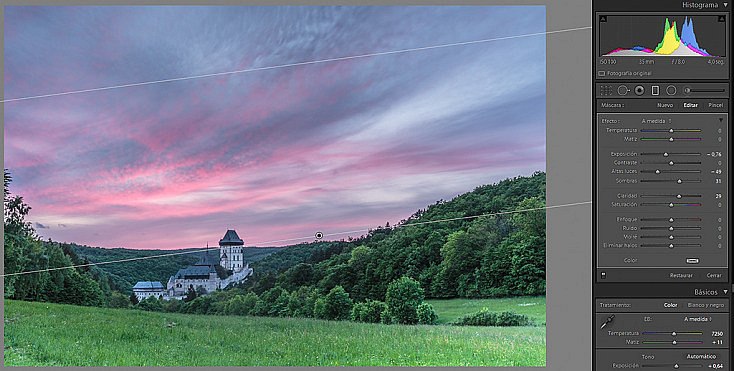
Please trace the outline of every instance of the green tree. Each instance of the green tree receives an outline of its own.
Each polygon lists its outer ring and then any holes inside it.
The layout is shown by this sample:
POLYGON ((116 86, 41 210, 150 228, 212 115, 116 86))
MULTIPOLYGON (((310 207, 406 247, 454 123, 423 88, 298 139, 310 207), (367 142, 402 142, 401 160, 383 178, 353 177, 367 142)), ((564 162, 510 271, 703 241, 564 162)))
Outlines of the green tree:
POLYGON ((394 321, 393 317, 391 316, 390 311, 386 308, 380 315, 380 323, 388 325, 393 323, 394 321))
POLYGON ((344 320, 349 318, 353 303, 347 292, 340 286, 336 286, 326 296, 324 304, 325 318, 331 320, 344 320))
POLYGON ((71 268, 71 273, 69 276, 69 280, 66 281, 64 289, 64 295, 62 295, 62 302, 79 305, 90 306, 100 306, 104 305, 104 298, 101 290, 97 282, 90 277, 84 274, 80 274, 71 268))
POLYGON ((323 319, 327 319, 325 305, 325 301, 323 297, 319 297, 315 300, 314 305, 313 314, 314 318, 323 319))
POLYGON ((236 292, 232 291, 216 290, 211 293, 212 305, 208 312, 210 314, 224 315, 226 311, 226 306, 231 298, 236 297, 236 292))
POLYGON ((513 224, 518 227, 519 230, 525 231, 527 235, 534 236, 545 236, 546 226, 545 209, 545 199, 537 196, 525 198, 520 202, 516 208, 516 210, 531 210, 513 214, 513 224))
MULTIPOLYGON (((43 289, 43 299, 50 302, 62 302, 63 291, 69 288, 73 268, 53 270, 48 272, 48 278, 43 289)), ((68 256, 64 254, 58 244, 46 245, 46 255, 48 258, 48 267, 53 268, 68 267, 72 265, 72 262, 68 256)))
POLYGON ((473 273, 476 268, 480 266, 482 248, 486 243, 486 236, 482 233, 473 233, 469 231, 456 231, 448 236, 447 241, 441 249, 441 255, 443 259, 440 264, 441 270, 437 279, 439 287, 437 294, 442 297, 467 296, 476 295, 476 283, 474 279, 473 273))
POLYGON ((284 289, 280 289, 280 294, 272 304, 268 312, 268 316, 279 317, 286 317, 291 316, 291 312, 288 305, 289 304, 290 296, 288 292, 284 289))
POLYGON ((280 276, 278 280, 284 288, 290 291, 297 290, 298 287, 310 285, 313 274, 313 265, 306 263, 299 263, 289 269, 280 276))
POLYGON ((164 300, 162 304, 163 310, 163 311, 171 313, 180 312, 183 304, 181 300, 179 300, 171 298, 170 300, 164 300))
POLYGON ((294 315, 308 317, 317 318, 315 311, 315 306, 316 302, 321 296, 317 290, 311 290, 310 294, 306 300, 305 305, 302 307, 300 312, 294 313, 294 315))
POLYGON ((362 322, 365 317, 366 319, 367 304, 364 302, 356 302, 358 303, 354 303, 350 316, 351 320, 357 322, 362 322))
POLYGON ((288 292, 284 289, 280 287, 275 287, 264 292, 259 297, 259 299, 256 303, 253 315, 264 316, 272 316, 287 315, 286 313, 288 302, 288 292))
POLYGON ((386 295, 386 303, 390 315, 397 323, 406 324, 414 324, 418 322, 417 309, 424 299, 424 290, 420 287, 420 283, 414 279, 407 277, 402 277, 389 284, 386 295))
POLYGON ((367 307, 366 311, 362 312, 363 316, 361 319, 362 322, 375 323, 380 323, 383 312, 390 313, 387 310, 387 306, 384 302, 372 300, 368 300, 366 303, 367 307))
POLYGON ((134 306, 138 304, 139 304, 139 300, 134 292, 130 295, 129 299, 130 303, 134 306))
POLYGON ((213 314, 213 306, 214 300, 212 296, 204 296, 202 297, 198 297, 191 301, 184 304, 181 309, 181 313, 196 314, 213 314))
MULTIPOLYGON (((26 270, 45 269, 45 263, 42 258, 42 253, 35 234, 30 222, 24 221, 31 208, 29 205, 25 204, 21 196, 12 196, 9 189, 12 178, 8 169, 4 169, 4 273, 18 273, 26 270)), ((19 299, 40 300, 41 289, 45 284, 45 274, 29 274, 25 275, 4 275, 4 296, 19 299)))
POLYGON ((191 302, 197 298, 197 292, 192 288, 194 287, 190 286, 187 291, 187 296, 183 299, 185 303, 191 302))
POLYGON ((154 295, 153 295, 141 301, 138 305, 139 308, 143 310, 150 311, 162 312, 163 308, 162 304, 158 298, 154 295))
POLYGON ((225 314, 230 315, 246 315, 250 312, 245 310, 244 296, 240 295, 236 295, 228 301, 225 307, 225 314))
POLYGON ((116 291, 113 291, 107 301, 107 306, 111 308, 126 308, 130 305, 130 301, 128 297, 121 293, 116 291))
POLYGON ((291 292, 288 303, 288 307, 291 314, 296 317, 311 317, 313 314, 313 308, 312 303, 309 307, 309 298, 312 294, 312 289, 307 286, 301 286, 295 291, 291 292))
POLYGON ((4 232, 5 242, 12 241, 17 243, 22 241, 26 236, 35 236, 35 232, 32 227, 30 222, 26 222, 25 219, 31 209, 29 205, 25 204, 22 196, 11 196, 9 188, 12 178, 8 169, 4 169, 4 232))
POLYGON ((110 285, 108 276, 104 274, 99 276, 96 280, 98 282, 100 289, 102 292, 104 297, 108 297, 111 295, 112 289, 110 285))

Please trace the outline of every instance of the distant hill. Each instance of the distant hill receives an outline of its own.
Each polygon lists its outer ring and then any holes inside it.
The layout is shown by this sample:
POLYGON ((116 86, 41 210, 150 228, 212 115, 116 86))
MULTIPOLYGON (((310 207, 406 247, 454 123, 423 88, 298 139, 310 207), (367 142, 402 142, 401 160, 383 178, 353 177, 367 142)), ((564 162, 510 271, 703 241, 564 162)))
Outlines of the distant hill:
MULTIPOLYGON (((126 286, 122 289, 127 293, 130 293, 134 284, 139 281, 159 281, 165 285, 169 278, 179 270, 195 263, 204 252, 193 252, 202 249, 152 250, 131 249, 119 248, 102 248, 70 244, 74 252, 82 259, 88 259, 89 263, 94 263, 169 254, 178 254, 157 258, 143 259, 123 262, 99 265, 98 268, 118 279, 118 286, 126 286)), ((258 261, 284 248, 280 247, 267 247, 261 248, 247 247, 243 250, 244 260, 250 263, 258 261)), ((210 254, 217 254, 218 249, 211 249, 210 254)))
POLYGON ((546 180, 545 172, 537 171, 533 175, 509 178, 493 184, 479 186, 448 201, 440 200, 416 212, 394 226, 376 227, 363 236, 347 241, 331 241, 330 245, 306 244, 291 246, 256 263, 255 274, 248 284, 257 293, 278 286, 294 292, 301 286, 314 287, 325 294, 338 285, 348 292, 353 300, 384 300, 388 284, 404 276, 418 280, 427 298, 479 298, 545 295, 545 267, 546 243, 545 216, 546 180), (495 216, 473 217, 497 213, 495 216))
POLYGON ((259 274, 272 272, 277 273, 316 256, 321 252, 332 250, 338 247, 338 252, 342 251, 341 245, 347 245, 343 242, 339 241, 325 241, 321 242, 302 243, 294 245, 286 246, 281 250, 271 254, 266 257, 249 265, 259 274))

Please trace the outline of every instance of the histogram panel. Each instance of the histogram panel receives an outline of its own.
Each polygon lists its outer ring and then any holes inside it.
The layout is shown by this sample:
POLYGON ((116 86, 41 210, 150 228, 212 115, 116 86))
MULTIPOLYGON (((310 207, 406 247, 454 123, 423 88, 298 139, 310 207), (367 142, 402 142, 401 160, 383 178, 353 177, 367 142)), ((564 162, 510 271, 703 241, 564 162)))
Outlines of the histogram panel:
POLYGON ((674 16, 611 15, 601 15, 599 21, 599 56, 685 56, 722 57, 726 55, 726 40, 720 36, 726 34, 726 21, 718 15, 674 16))

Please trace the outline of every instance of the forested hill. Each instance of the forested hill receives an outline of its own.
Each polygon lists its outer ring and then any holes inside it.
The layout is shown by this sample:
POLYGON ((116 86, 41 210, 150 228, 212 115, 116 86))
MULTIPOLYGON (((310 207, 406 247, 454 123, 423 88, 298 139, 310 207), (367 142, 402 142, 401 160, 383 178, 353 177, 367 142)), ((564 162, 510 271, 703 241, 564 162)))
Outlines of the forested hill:
POLYGON ((302 286, 311 286, 325 293, 340 284, 355 300, 373 299, 384 300, 388 283, 403 276, 408 276, 419 281, 427 297, 494 297, 518 295, 536 295, 545 293, 545 211, 541 210, 475 218, 465 218, 480 215, 545 207, 545 172, 537 172, 531 176, 506 179, 496 184, 480 186, 449 201, 441 200, 415 213, 395 226, 380 227, 355 240, 334 243, 327 249, 314 249, 316 245, 292 246, 270 256, 265 260, 285 262, 284 255, 293 254, 296 248, 314 250, 307 258, 289 268, 286 264, 277 266, 278 274, 260 272, 246 285, 258 294, 277 285, 291 292, 302 286))
POLYGON ((253 270, 261 274, 266 273, 279 273, 303 261, 310 262, 315 259, 319 261, 324 260, 318 258, 325 255, 331 256, 336 253, 340 253, 347 244, 341 241, 315 241, 315 242, 295 244, 287 246, 278 251, 250 264, 253 270))
MULTIPOLYGON (((144 259, 101 265, 97 266, 112 276, 110 278, 121 291, 129 293, 136 282, 141 281, 159 281, 165 285, 169 278, 179 270, 195 263, 201 256, 202 252, 191 252, 202 249, 147 250, 116 248, 106 248, 92 247, 73 244, 66 244, 82 259, 86 259, 92 263, 113 261, 127 259, 161 255, 176 254, 157 258, 144 259), (118 277, 122 282, 118 283, 113 280, 118 277)), ((282 247, 267 247, 263 248, 243 248, 244 259, 248 262, 254 262, 282 249, 282 247)), ((218 256, 218 249, 210 249, 210 254, 218 256)))

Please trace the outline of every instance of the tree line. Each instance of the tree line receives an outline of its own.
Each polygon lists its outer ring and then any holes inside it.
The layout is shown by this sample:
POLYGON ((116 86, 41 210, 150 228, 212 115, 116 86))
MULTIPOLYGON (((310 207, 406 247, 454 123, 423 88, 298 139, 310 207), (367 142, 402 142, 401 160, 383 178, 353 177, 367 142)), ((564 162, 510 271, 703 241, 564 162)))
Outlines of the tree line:
POLYGON ((182 300, 169 300, 159 299, 153 296, 138 302, 134 294, 129 299, 122 294, 115 294, 115 299, 111 301, 110 307, 139 309, 153 311, 211 315, 243 315, 273 317, 293 317, 391 324, 434 324, 437 318, 433 307, 424 301, 423 291, 418 282, 408 277, 403 277, 390 284, 384 301, 368 300, 364 302, 355 302, 341 286, 336 286, 326 293, 322 293, 318 289, 302 286, 291 292, 281 287, 274 287, 260 294, 239 288, 227 290, 217 290, 208 295, 202 296, 191 288, 187 297, 182 300))
MULTIPOLYGON (((215 291, 208 296, 204 290, 189 289, 187 296, 181 300, 166 300, 151 296, 139 302, 134 293, 129 299, 115 292, 109 306, 115 308, 123 308, 162 312, 207 315, 224 315, 305 318, 372 323, 413 325, 418 324, 431 325, 436 324, 438 317, 433 307, 424 301, 425 296, 419 282, 409 277, 402 277, 389 284, 384 301, 370 300, 355 302, 342 286, 336 286, 325 294, 314 288, 302 285, 297 290, 290 292, 281 287, 274 287, 259 295, 252 291, 236 288, 215 291)), ((478 312, 468 314, 448 324, 462 326, 525 326, 533 324, 527 316, 513 312, 489 312, 486 308, 478 312)))

